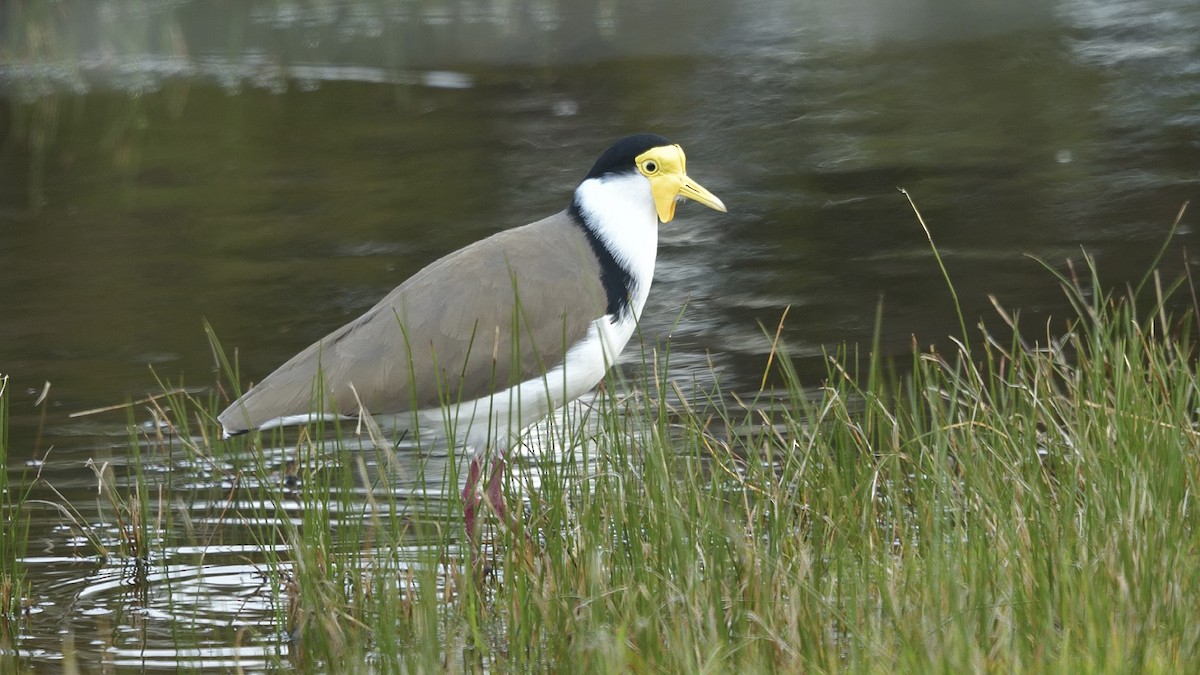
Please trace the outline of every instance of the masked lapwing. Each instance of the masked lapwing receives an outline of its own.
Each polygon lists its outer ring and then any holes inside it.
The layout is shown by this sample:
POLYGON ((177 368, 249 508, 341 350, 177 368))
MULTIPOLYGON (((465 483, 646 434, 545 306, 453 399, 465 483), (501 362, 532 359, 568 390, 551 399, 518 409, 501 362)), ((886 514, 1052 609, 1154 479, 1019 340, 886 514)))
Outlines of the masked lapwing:
POLYGON ((540 221, 500 232, 443 257, 413 275, 363 314, 300 352, 239 397, 218 417, 226 435, 320 420, 353 419, 369 413, 390 429, 452 428, 455 444, 474 449, 463 494, 467 532, 475 533, 475 517, 482 498, 478 489, 485 451, 497 457, 485 493, 490 504, 505 518, 499 487, 506 453, 525 428, 596 387, 632 336, 648 295, 656 261, 658 225, 674 219, 677 202, 687 198, 724 213, 724 203, 686 175, 683 148, 655 134, 624 137, 603 153, 579 185, 567 209, 540 221))

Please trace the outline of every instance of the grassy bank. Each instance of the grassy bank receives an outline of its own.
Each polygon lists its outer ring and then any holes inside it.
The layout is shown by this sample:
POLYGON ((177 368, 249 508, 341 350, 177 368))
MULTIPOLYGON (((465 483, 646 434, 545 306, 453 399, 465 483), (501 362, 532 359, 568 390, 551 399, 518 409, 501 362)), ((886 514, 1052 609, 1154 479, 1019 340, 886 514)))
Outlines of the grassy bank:
MULTIPOLYGON (((510 539, 501 547, 505 579, 480 600, 484 627, 466 640, 507 670, 571 663, 599 672, 806 671, 901 672, 1051 670, 1068 672, 1187 671, 1198 664, 1200 595, 1193 495, 1197 479, 1197 383, 1189 321, 1171 323, 1150 306, 1141 312, 1130 298, 1100 298, 1067 286, 1080 314, 1069 332, 1028 343, 1017 337, 978 341, 968 352, 914 353, 910 376, 891 378, 876 360, 838 356, 816 398, 785 373, 789 394, 765 410, 723 410, 718 425, 683 410, 663 414, 664 387, 637 412, 632 432, 612 414, 589 476, 566 476, 534 497, 531 522, 544 540, 532 553, 510 539)), ((415 645, 446 638, 412 635, 415 645)))
MULTIPOLYGON (((585 439, 563 424, 519 460, 506 490, 511 504, 525 503, 519 532, 491 527, 487 550, 493 570, 479 578, 466 566, 453 460, 442 478, 418 490, 397 487, 405 453, 343 431, 283 439, 217 439, 212 414, 221 402, 178 394, 159 402, 159 423, 132 441, 125 482, 102 478, 101 520, 119 523, 123 535, 110 543, 95 535, 96 555, 130 561, 147 586, 161 560, 178 559, 181 541, 203 550, 217 542, 251 542, 270 614, 267 621, 230 632, 230 644, 268 644, 264 663, 312 670, 448 670, 624 672, 1013 672, 1184 672, 1200 665, 1200 575, 1195 496, 1200 475, 1194 316, 1173 320, 1159 310, 1164 292, 1111 297, 1062 279, 1078 315, 1039 335, 1010 328, 947 351, 916 350, 902 369, 853 351, 834 355, 823 383, 799 382, 782 352, 773 355, 769 369, 782 388, 735 406, 731 395, 682 404, 672 382, 648 378, 632 397, 601 397, 585 439), (188 490, 145 468, 181 456, 220 485, 206 519, 170 507, 188 490), (444 502, 413 498, 417 492, 447 495, 444 502)), ((176 628, 176 647, 190 646, 188 631, 176 628)))

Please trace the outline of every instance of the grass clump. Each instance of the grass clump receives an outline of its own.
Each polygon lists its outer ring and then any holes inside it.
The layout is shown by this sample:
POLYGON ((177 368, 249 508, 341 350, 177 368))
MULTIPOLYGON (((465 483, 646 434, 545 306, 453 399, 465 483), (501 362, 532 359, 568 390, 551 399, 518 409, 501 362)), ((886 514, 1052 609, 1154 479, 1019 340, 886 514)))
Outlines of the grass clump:
MULTIPOLYGON (((916 351, 903 377, 874 355, 837 354, 819 390, 804 389, 784 354, 775 355, 785 389, 753 403, 735 404, 728 396, 684 403, 672 381, 650 381, 628 400, 606 397, 590 414, 598 426, 593 441, 583 443, 567 425, 519 462, 507 492, 512 503, 526 502, 518 530, 495 532, 492 576, 468 580, 454 514, 421 519, 390 488, 370 491, 391 501, 354 526, 316 535, 329 521, 306 519, 291 555, 280 561, 310 617, 293 649, 314 663, 402 670, 486 668, 507 673, 571 668, 582 672, 843 671, 855 672, 1180 671, 1200 664, 1200 582, 1194 499, 1198 473, 1197 378, 1190 321, 1169 322, 1161 312, 1162 299, 1144 312, 1133 295, 1115 296, 1066 282, 1079 314, 1062 333, 1026 339, 1013 320, 1006 340, 985 332, 972 350, 916 351), (430 544, 413 556, 410 542, 430 544)), ((366 481, 363 461, 334 451, 310 464, 329 474, 318 502, 337 503, 366 481)), ((338 508, 364 511, 361 495, 338 508)))
POLYGON ((8 451, 8 415, 9 405, 8 376, 0 372, 0 666, 0 670, 7 671, 9 666, 15 662, 15 648, 22 621, 28 608, 28 585, 22 560, 28 539, 28 519, 23 511, 29 487, 26 481, 20 480, 13 484, 9 474, 8 451))
MULTIPOLYGON (((549 425, 515 462, 505 492, 520 514, 516 529, 493 527, 484 545, 492 571, 479 576, 467 562, 453 457, 339 429, 311 429, 287 444, 277 435, 218 440, 212 414, 220 402, 177 393, 160 408, 153 442, 142 441, 126 489, 136 497, 150 566, 181 563, 185 547, 199 570, 235 543, 259 573, 263 612, 223 637, 230 645, 265 645, 259 668, 387 672, 447 670, 622 672, 1189 672, 1200 663, 1200 540, 1195 531, 1200 442, 1194 314, 1173 321, 1164 310, 1171 292, 1105 294, 1089 262, 1082 284, 1072 271, 1060 279, 1077 315, 1035 336, 1004 311, 1005 336, 986 331, 943 350, 915 350, 904 367, 848 349, 831 356, 819 388, 804 387, 784 352, 772 354, 770 376, 783 386, 741 398, 729 393, 684 397, 674 381, 651 376, 624 397, 606 395, 579 421, 549 425), (167 521, 156 512, 198 490, 197 472, 215 485, 205 511, 180 509, 167 521), (179 465, 191 474, 148 486, 167 472, 141 470, 157 463, 179 465)), ((665 373, 669 354, 647 359, 647 373, 665 373)))

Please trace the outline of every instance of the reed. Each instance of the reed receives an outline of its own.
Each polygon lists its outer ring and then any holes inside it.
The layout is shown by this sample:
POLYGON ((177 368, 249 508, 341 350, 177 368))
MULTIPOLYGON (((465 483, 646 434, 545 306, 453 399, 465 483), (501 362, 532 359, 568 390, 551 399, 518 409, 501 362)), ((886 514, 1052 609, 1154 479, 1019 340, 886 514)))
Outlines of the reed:
MULTIPOLYGON (((621 672, 1013 672, 1187 672, 1200 664, 1200 580, 1194 494, 1200 477, 1195 315, 1168 313, 1185 286, 1147 283, 1124 294, 1107 293, 1091 260, 1057 276, 1077 312, 1069 319, 1032 332, 1003 307, 1004 334, 979 330, 898 364, 848 346, 831 353, 821 382, 802 382, 782 348, 772 353, 762 391, 740 398, 719 387, 686 397, 671 376, 669 344, 646 350, 643 379, 612 380, 594 405, 545 425, 517 458, 504 491, 520 514, 514 529, 490 523, 483 543, 490 570, 479 575, 468 563, 458 495, 458 463, 427 448, 329 424, 286 436, 274 433, 219 440, 214 417, 221 397, 180 388, 158 402, 156 430, 131 443, 128 481, 114 487, 111 512, 123 514, 133 535, 116 554, 144 557, 151 573, 167 535, 203 550, 219 541, 250 542, 274 619, 239 630, 237 644, 270 644, 266 667, 314 672, 463 670, 621 672), (145 468, 164 461, 207 467, 222 492, 203 519, 166 515, 180 486, 145 468)), ((21 554, 6 543, 2 558, 15 589, 23 588, 10 571, 21 554)), ((21 542, 27 534, 6 529, 5 542, 21 542)), ((192 638, 178 630, 179 649, 192 638)))
POLYGON ((414 532, 401 503, 367 507, 359 497, 341 503, 363 468, 340 447, 310 459, 313 515, 332 505, 367 511, 370 517, 331 533, 320 515, 302 524, 307 536, 284 532, 298 547, 286 562, 302 606, 326 608, 321 621, 305 620, 298 645, 311 663, 404 670, 484 668, 509 672, 556 670, 567 666, 590 672, 735 670, 842 671, 1179 670, 1197 663, 1200 578, 1188 563, 1198 553, 1192 500, 1197 474, 1197 384, 1190 316, 1174 322, 1163 314, 1164 296, 1142 310, 1137 297, 1103 294, 1089 262, 1087 286, 1062 279, 1080 313, 1059 332, 1028 338, 1012 318, 1008 336, 981 333, 972 350, 915 351, 903 377, 873 353, 838 352, 817 391, 797 379, 785 352, 772 355, 783 393, 739 405, 715 392, 709 400, 686 401, 669 378, 669 353, 648 354, 649 376, 626 398, 606 396, 591 411, 594 434, 581 438, 572 424, 560 425, 523 456, 506 491, 525 510, 517 530, 494 530, 492 576, 467 581, 456 520, 447 516, 419 536, 439 541, 403 563, 403 541, 414 532))

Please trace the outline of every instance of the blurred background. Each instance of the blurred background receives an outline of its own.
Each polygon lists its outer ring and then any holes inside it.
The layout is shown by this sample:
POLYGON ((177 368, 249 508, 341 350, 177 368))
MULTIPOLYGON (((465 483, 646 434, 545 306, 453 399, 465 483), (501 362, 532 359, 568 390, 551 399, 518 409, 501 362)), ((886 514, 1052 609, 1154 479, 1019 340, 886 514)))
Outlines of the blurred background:
MULTIPOLYGON (((559 211, 596 156, 617 137, 642 130, 660 133, 685 146, 691 175, 726 201, 728 216, 687 205, 662 233, 659 269, 642 324, 647 345, 671 339, 673 376, 691 386, 756 390, 776 322, 790 306, 783 338, 807 385, 821 384, 823 350, 870 344, 882 302, 881 350, 897 356, 957 332, 953 304, 921 230, 898 187, 911 191, 946 258, 969 322, 997 323, 987 295, 1019 313, 1034 334, 1061 330, 1069 314, 1053 275, 1030 255, 1058 269, 1090 252, 1114 289, 1145 273, 1183 202, 1200 191, 1200 7, 1194 0, 286 0, 11 0, 0 4, 0 372, 11 375, 13 456, 127 438, 126 413, 69 418, 69 413, 139 398, 159 390, 158 378, 205 388, 220 380, 202 323, 207 319, 248 380, 259 378, 292 354, 365 309, 420 267, 470 241, 559 211)), ((1182 273, 1197 242, 1194 209, 1171 242, 1163 267, 1169 279, 1182 273)))

